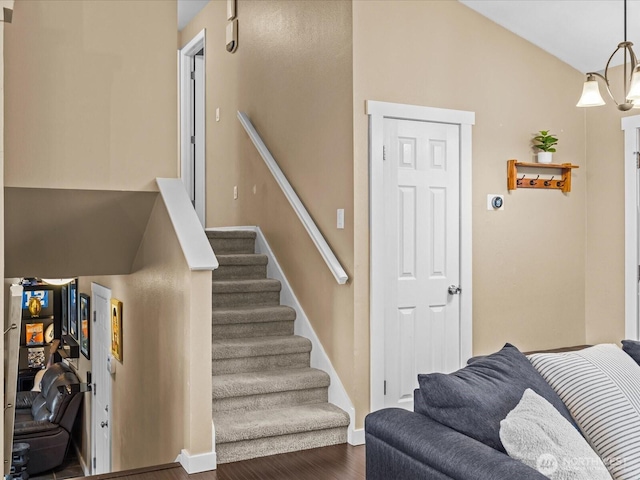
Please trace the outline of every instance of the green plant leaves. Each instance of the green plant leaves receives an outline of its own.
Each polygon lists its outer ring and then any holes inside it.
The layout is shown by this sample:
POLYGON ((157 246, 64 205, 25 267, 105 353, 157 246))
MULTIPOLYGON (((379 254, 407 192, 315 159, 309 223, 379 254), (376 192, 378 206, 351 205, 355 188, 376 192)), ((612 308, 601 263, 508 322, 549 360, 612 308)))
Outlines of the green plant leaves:
POLYGON ((553 147, 558 144, 558 138, 552 134, 549 134, 549 131, 542 130, 532 139, 538 144, 534 144, 534 147, 542 151, 554 153, 557 150, 553 147))

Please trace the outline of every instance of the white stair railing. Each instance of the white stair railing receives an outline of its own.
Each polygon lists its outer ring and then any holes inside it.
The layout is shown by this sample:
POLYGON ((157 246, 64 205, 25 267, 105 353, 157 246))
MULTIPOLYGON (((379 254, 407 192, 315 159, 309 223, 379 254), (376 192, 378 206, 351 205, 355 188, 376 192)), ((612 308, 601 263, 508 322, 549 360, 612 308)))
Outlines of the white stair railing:
POLYGON ((289 182, 259 135, 246 113, 238 111, 237 116, 258 151, 303 225, 328 267, 339 284, 344 284, 348 281, 348 276, 322 234, 297 195, 289 182))

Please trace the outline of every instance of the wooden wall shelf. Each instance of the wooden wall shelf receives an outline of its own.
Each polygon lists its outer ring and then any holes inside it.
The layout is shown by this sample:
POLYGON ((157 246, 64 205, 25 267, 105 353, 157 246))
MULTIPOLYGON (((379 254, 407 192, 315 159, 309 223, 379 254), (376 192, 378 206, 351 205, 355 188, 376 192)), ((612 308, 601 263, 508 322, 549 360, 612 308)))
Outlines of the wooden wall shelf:
POLYGON ((515 190, 519 188, 556 189, 566 193, 571 191, 571 170, 575 168, 579 168, 579 166, 568 163, 558 164, 548 164, 519 162, 516 160, 508 160, 507 165, 507 170, 508 190, 515 190), (539 175, 529 177, 525 174, 518 175, 518 167, 523 167, 535 169, 559 169, 562 173, 562 178, 541 179, 539 175))

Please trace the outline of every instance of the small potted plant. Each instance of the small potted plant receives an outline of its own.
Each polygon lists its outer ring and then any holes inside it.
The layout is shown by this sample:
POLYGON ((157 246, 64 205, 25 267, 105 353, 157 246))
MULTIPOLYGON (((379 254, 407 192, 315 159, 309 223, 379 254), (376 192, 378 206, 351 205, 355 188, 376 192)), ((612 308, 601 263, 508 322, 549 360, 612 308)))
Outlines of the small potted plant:
POLYGON ((552 163, 552 154, 556 151, 555 146, 558 142, 558 138, 552 134, 547 131, 542 130, 533 139, 535 143, 534 147, 538 149, 537 159, 538 163, 546 163, 544 164, 552 163))

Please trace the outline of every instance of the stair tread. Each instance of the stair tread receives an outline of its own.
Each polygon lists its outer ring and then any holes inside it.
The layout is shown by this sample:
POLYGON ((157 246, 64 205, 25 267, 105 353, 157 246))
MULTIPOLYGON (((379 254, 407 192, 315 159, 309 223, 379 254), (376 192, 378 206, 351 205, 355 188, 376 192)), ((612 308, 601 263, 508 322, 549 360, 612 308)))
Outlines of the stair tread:
POLYGON ((240 230, 218 230, 216 231, 206 231, 207 238, 218 239, 230 239, 243 238, 256 239, 256 231, 240 230))
POLYGON ((232 280, 212 280, 212 293, 236 293, 259 292, 279 292, 281 289, 281 285, 280 281, 273 279, 236 279, 232 280))
POLYGON ((307 367, 303 368, 279 369, 264 371, 213 376, 212 389, 212 395, 214 399, 263 394, 328 387, 330 383, 329 375, 321 370, 307 367))
POLYGON ((261 254, 220 254, 215 256, 218 260, 220 266, 243 265, 268 265, 268 256, 261 254))
POLYGON ((214 324, 254 323, 264 322, 287 321, 292 321, 296 319, 296 313, 294 309, 290 307, 282 305, 266 305, 262 306, 222 307, 212 309, 212 320, 214 324))
POLYGON ((285 336, 250 337, 244 338, 220 339, 213 340, 212 345, 212 356, 213 360, 273 355, 284 355, 296 353, 306 353, 311 351, 312 345, 309 339, 296 335, 289 335, 285 336))
POLYGON ((299 433, 343 427, 347 427, 350 421, 348 414, 339 408, 329 403, 322 403, 318 404, 302 405, 279 409, 265 410, 219 412, 213 415, 216 432, 216 443, 225 443, 299 433))

